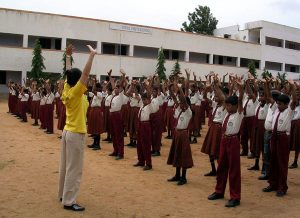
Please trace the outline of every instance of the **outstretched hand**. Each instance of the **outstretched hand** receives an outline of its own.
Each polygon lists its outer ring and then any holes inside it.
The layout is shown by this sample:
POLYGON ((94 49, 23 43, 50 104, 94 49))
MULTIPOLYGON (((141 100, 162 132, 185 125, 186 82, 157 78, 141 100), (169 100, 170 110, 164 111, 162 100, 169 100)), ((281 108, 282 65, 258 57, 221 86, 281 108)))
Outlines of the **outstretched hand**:
POLYGON ((96 49, 93 49, 91 45, 87 45, 87 47, 88 47, 91 54, 96 54, 97 53, 96 49))

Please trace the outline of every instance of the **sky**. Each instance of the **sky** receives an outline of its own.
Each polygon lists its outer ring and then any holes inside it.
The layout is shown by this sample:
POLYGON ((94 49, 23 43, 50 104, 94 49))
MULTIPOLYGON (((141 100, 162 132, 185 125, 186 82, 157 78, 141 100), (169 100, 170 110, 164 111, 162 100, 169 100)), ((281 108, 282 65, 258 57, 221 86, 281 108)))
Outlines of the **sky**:
POLYGON ((145 1, 141 0, 86 0, 82 1, 78 0, 49 0, 45 1, 41 0, 0 0, 0 7, 51 13, 77 16, 107 20, 158 27, 178 30, 182 27, 182 23, 187 20, 188 13, 193 12, 198 5, 209 6, 213 14, 219 21, 217 28, 235 25, 239 25, 243 30, 245 22, 264 20, 294 27, 300 28, 300 0, 250 0, 246 1, 238 0, 186 0, 182 1, 172 0, 149 0, 145 1))

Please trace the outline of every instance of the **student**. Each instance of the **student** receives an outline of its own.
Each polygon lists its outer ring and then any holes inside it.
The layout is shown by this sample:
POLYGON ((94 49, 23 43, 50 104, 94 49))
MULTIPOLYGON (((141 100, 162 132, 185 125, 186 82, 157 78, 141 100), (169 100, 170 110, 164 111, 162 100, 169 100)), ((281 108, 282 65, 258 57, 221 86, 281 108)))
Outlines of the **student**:
POLYGON ((297 91, 296 89, 296 93, 297 101, 295 111, 292 121, 291 126, 291 131, 290 146, 291 150, 294 150, 295 152, 294 160, 293 163, 288 167, 291 169, 298 168, 298 159, 300 148, 300 107, 300 89, 299 85, 297 91))
POLYGON ((150 97, 148 93, 143 93, 141 97, 137 96, 138 100, 142 100, 143 104, 139 111, 138 110, 137 127, 137 148, 138 162, 134 165, 132 166, 136 167, 140 166, 143 167, 144 172, 145 171, 153 169, 152 168, 151 151, 151 141, 152 143, 151 136, 151 131, 150 116, 153 112, 156 106, 151 103, 150 97))
POLYGON ((35 80, 32 85, 32 111, 31 109, 32 113, 32 118, 34 119, 34 123, 32 125, 34 126, 38 126, 39 111, 40 99, 41 99, 39 91, 37 89, 37 84, 35 80))
POLYGON ((93 94, 90 112, 88 116, 88 134, 89 134, 93 135, 94 141, 92 145, 88 145, 88 147, 93 149, 94 150, 99 150, 101 149, 100 144, 100 135, 104 132, 103 123, 103 114, 101 106, 102 98, 103 100, 102 88, 100 84, 101 83, 96 83, 96 81, 94 81, 95 83, 93 87, 93 94))
POLYGON ((185 96, 181 88, 180 89, 179 104, 174 94, 171 94, 174 101, 177 106, 175 113, 175 117, 176 117, 174 133, 172 142, 169 153, 167 164, 176 167, 176 175, 167 181, 172 182, 177 182, 177 185, 183 185, 187 183, 186 174, 188 168, 192 168, 194 164, 193 163, 192 154, 190 144, 189 135, 189 131, 188 127, 192 117, 192 112, 190 108, 190 102, 189 98, 185 96))
POLYGON ((225 97, 220 88, 220 84, 215 76, 215 84, 213 88, 215 92, 215 97, 213 103, 212 101, 213 110, 211 121, 209 125, 209 129, 206 135, 201 151, 202 152, 209 155, 209 159, 211 164, 211 170, 210 172, 205 174, 204 176, 216 176, 216 169, 214 161, 219 155, 220 143, 222 132, 222 123, 225 117, 226 113, 224 102, 225 101, 225 97))
POLYGON ((241 193, 241 178, 240 155, 240 141, 238 135, 243 117, 244 117, 242 100, 244 94, 243 85, 240 78, 234 80, 234 84, 238 85, 239 91, 239 97, 233 96, 228 97, 225 101, 225 105, 227 113, 223 122, 222 127, 222 134, 220 146, 220 150, 218 162, 217 175, 217 182, 214 193, 208 196, 208 200, 214 200, 224 198, 224 194, 226 186, 228 175, 229 175, 230 200, 228 202, 225 206, 228 207, 234 207, 240 205, 241 193))
POLYGON ((29 93, 28 89, 22 88, 22 90, 20 94, 21 110, 21 118, 22 118, 21 122, 27 122, 27 115, 26 115, 28 108, 27 110, 28 104, 29 96, 28 92, 29 93))
POLYGON ((75 202, 79 190, 82 173, 83 165, 84 145, 86 129, 86 114, 88 105, 88 101, 84 95, 87 89, 86 85, 88 80, 96 50, 89 46, 88 47, 90 51, 89 57, 82 73, 78 68, 71 68, 71 61, 72 47, 70 44, 66 50, 67 58, 67 63, 66 70, 67 79, 64 86, 64 90, 62 94, 62 100, 66 107, 66 124, 62 135, 61 154, 60 168, 59 189, 58 196, 62 202, 65 210, 82 211, 86 209, 75 202))
POLYGON ((166 99, 167 103, 166 102, 167 106, 166 107, 164 119, 165 119, 165 123, 167 130, 167 136, 164 138, 168 139, 172 139, 173 133, 172 134, 173 127, 174 117, 173 119, 174 113, 174 102, 172 98, 169 93, 170 93, 170 89, 173 89, 173 84, 171 84, 168 91, 167 90, 167 95, 166 99))
POLYGON ((45 112, 45 125, 46 129, 45 133, 49 134, 53 134, 53 117, 54 105, 54 101, 55 97, 51 89, 51 84, 47 84, 47 92, 48 92, 46 97, 45 112))
POLYGON ((277 102, 278 108, 275 112, 272 122, 272 128, 270 160, 270 164, 269 181, 268 179, 269 186, 263 189, 263 192, 267 192, 276 191, 276 196, 281 197, 285 195, 288 189, 287 182, 288 165, 289 153, 289 137, 292 119, 293 119, 295 107, 297 102, 295 92, 295 87, 293 83, 289 81, 289 84, 292 90, 293 100, 289 107, 290 99, 287 95, 282 94, 278 97, 277 102))
POLYGON ((126 73, 122 70, 121 71, 122 76, 122 80, 119 85, 118 83, 117 86, 114 81, 115 80, 111 78, 111 74, 109 72, 110 82, 114 91, 113 96, 110 103, 110 115, 111 129, 113 145, 113 152, 108 156, 116 156, 115 160, 120 160, 124 158, 124 151, 123 122, 121 110, 124 101, 123 84, 126 73))
MULTIPOLYGON (((111 83, 107 83, 106 86, 106 96, 104 100, 104 125, 104 129, 107 134, 107 138, 102 141, 112 142, 111 132, 111 128, 110 111, 110 104, 113 96, 112 93, 113 90, 112 89, 111 83)), ((112 72, 111 70, 110 73, 112 72)))

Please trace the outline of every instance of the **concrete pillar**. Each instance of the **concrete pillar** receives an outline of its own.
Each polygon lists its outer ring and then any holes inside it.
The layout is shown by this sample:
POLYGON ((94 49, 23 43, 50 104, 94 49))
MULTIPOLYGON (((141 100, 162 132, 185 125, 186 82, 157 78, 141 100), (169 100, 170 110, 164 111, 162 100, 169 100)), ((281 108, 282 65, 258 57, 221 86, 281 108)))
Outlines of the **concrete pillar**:
POLYGON ((55 49, 55 39, 53 38, 51 38, 51 49, 55 49))
POLYGON ((185 62, 189 62, 189 51, 185 51, 185 60, 184 58, 185 62))
POLYGON ((265 66, 265 62, 266 61, 262 60, 260 62, 260 70, 264 70, 265 66))
POLYGON ((240 67, 240 57, 237 57, 236 62, 236 67, 240 67))
POLYGON ((102 54, 102 42, 98 41, 97 44, 97 52, 98 54, 102 54))
POLYGON ((61 50, 65 50, 66 46, 67 48, 66 41, 67 41, 66 38, 62 38, 61 43, 61 50))
POLYGON ((213 58, 214 54, 209 54, 209 64, 213 64, 213 58))
POLYGON ((25 34, 23 36, 23 47, 26 48, 28 47, 28 36, 29 35, 25 34))
POLYGON ((134 46, 133 45, 129 45, 129 56, 133 57, 132 56, 134 55, 134 46))
POLYGON ((281 66, 281 71, 284 72, 285 72, 285 63, 282 63, 281 66))
POLYGON ((23 70, 21 76, 21 84, 24 85, 25 85, 24 83, 24 79, 26 82, 27 72, 26 70, 23 70))

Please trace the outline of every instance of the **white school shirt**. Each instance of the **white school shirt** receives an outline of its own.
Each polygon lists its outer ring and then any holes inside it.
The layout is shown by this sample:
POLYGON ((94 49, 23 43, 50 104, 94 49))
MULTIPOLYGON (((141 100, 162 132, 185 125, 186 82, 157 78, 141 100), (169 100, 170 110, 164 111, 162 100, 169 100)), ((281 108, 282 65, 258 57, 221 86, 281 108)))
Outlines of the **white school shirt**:
POLYGON ((243 107, 244 109, 247 102, 248 101, 248 102, 246 109, 246 113, 245 117, 248 117, 255 116, 255 110, 259 102, 258 101, 256 97, 255 103, 252 99, 249 99, 249 102, 248 99, 248 97, 247 94, 243 101, 243 107))
POLYGON ((164 102, 164 99, 165 97, 163 93, 159 93, 161 94, 156 96, 158 97, 156 97, 158 101, 159 106, 162 106, 164 102))
POLYGON ((265 120, 265 124, 264 126, 266 131, 270 131, 272 130, 272 126, 273 118, 275 111, 277 108, 278 107, 276 103, 274 101, 273 105, 269 104, 268 106, 267 115, 265 120))
POLYGON ((127 104, 129 101, 129 97, 124 94, 123 99, 123 105, 127 105, 127 104))
POLYGON ((192 112, 189 106, 184 112, 181 112, 180 106, 178 106, 175 111, 176 111, 176 117, 174 118, 178 119, 176 129, 180 130, 187 129, 190 121, 192 117, 192 112), (180 117, 177 116, 181 115, 180 116, 180 117))
MULTIPOLYGON (((223 106, 224 105, 222 105, 218 107, 214 117, 213 120, 213 122, 220 123, 222 123, 224 119, 227 112, 223 106)), ((215 111, 217 106, 217 102, 213 101, 212 104, 213 108, 212 113, 213 115, 215 111)))
POLYGON ((102 92, 97 92, 96 95, 93 96, 92 100, 91 107, 100 107, 101 105, 101 101, 102 103, 103 96, 102 92))
POLYGON ((41 96, 40 105, 45 105, 46 103, 46 98, 48 97, 44 96, 42 98, 41 96))
POLYGON ((16 94, 16 92, 13 88, 11 93, 14 97, 16 94))
POLYGON ((156 113, 159 109, 159 102, 157 98, 153 98, 151 101, 152 107, 154 112, 152 113, 156 113))
POLYGON ((25 93, 23 94, 25 95, 21 95, 21 102, 23 102, 28 101, 29 97, 29 95, 25 93))
POLYGON ((142 100, 141 99, 139 101, 137 98, 138 95, 140 99, 141 97, 140 94, 135 94, 135 97, 130 97, 130 107, 140 107, 141 105, 142 100))
POLYGON ((56 92, 55 94, 55 98, 59 98, 60 96, 59 92, 56 92))
POLYGON ((265 120, 267 116, 269 106, 270 105, 266 103, 263 107, 260 107, 260 104, 258 104, 255 110, 255 115, 256 115, 258 111, 258 120, 265 120), (259 108, 259 112, 258 110, 259 108))
MULTIPOLYGON (((230 115, 226 128, 225 135, 229 136, 231 135, 235 135, 239 133, 241 124, 242 121, 244 116, 243 112, 240 113, 238 112, 235 113, 230 115)), ((223 126, 225 120, 228 115, 228 113, 226 113, 225 118, 222 124, 223 126)))
POLYGON ((279 115, 278 124, 277 127, 277 131, 280 132, 287 132, 285 133, 289 134, 291 127, 291 121, 294 115, 294 110, 293 110, 289 107, 282 112, 281 113, 280 112, 279 109, 276 109, 273 117, 272 124, 272 130, 274 130, 276 120, 279 115))
POLYGON ((299 120, 300 118, 300 103, 295 109, 294 111, 294 115, 292 120, 299 120))
POLYGON ((111 101, 110 113, 111 112, 115 112, 120 111, 124 102, 124 91, 123 91, 119 93, 120 94, 116 96, 113 91, 113 97, 111 101))
POLYGON ((47 95, 46 104, 52 104, 55 98, 54 94, 51 92, 51 93, 47 95))
POLYGON ((202 96, 201 96, 199 91, 197 91, 197 93, 196 91, 192 97, 190 93, 190 98, 191 104, 200 105, 201 105, 202 96))
POLYGON ((40 98, 39 92, 35 92, 37 93, 32 93, 32 101, 39 101, 41 97, 40 98))
POLYGON ((153 109, 154 104, 151 103, 147 105, 145 106, 146 107, 142 106, 139 111, 138 116, 140 116, 140 121, 149 121, 150 119, 150 115, 153 113, 155 113, 154 107, 153 109))
POLYGON ((105 98, 105 107, 110 107, 110 103, 113 96, 112 93, 111 95, 107 95, 105 98))

